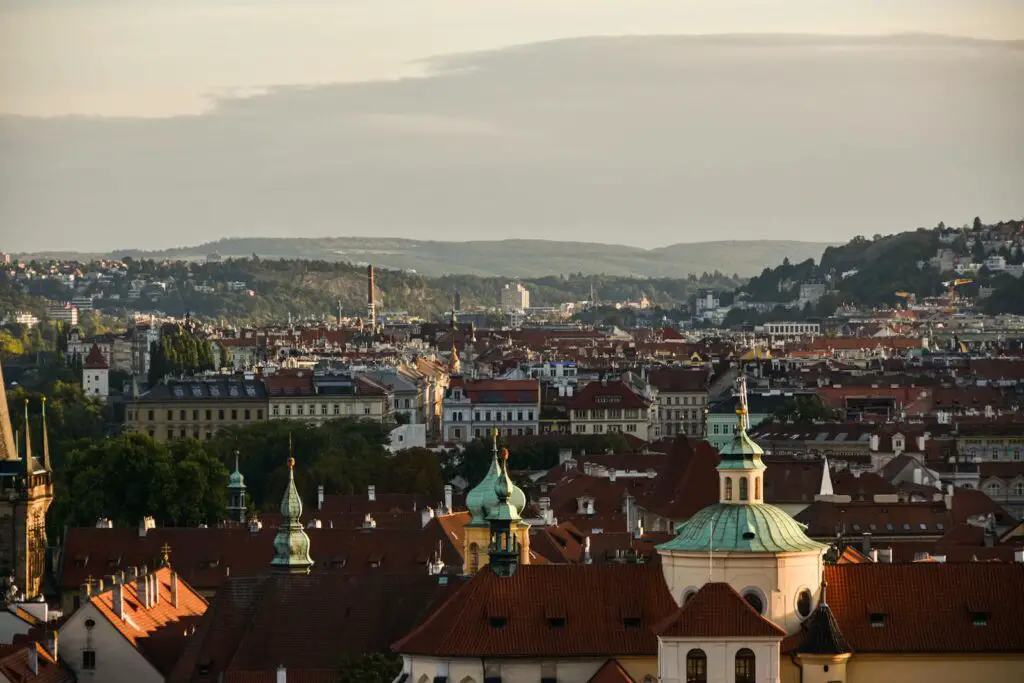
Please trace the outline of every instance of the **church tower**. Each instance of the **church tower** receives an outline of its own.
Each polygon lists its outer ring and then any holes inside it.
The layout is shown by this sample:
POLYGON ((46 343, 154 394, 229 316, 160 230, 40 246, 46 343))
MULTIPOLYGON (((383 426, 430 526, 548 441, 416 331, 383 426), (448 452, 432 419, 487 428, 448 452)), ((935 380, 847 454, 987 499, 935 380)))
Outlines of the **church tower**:
POLYGON ((489 510, 487 517, 490 526, 489 563, 492 571, 499 576, 508 577, 514 575, 519 563, 520 549, 517 531, 522 522, 519 511, 510 501, 511 492, 515 487, 508 475, 507 468, 508 450, 503 450, 500 460, 500 472, 494 486, 497 503, 489 510))
POLYGON ((271 562, 272 568, 285 573, 304 574, 309 572, 313 564, 309 553, 310 541, 301 523, 302 504, 295 485, 294 476, 295 458, 288 457, 289 479, 281 504, 282 522, 274 541, 275 556, 271 562))
POLYGON ((29 420, 27 398, 22 429, 24 446, 19 454, 19 445, 14 437, 6 396, 6 385, 0 368, 0 577, 6 582, 8 595, 18 594, 30 598, 41 592, 47 546, 46 529, 46 514, 53 498, 53 487, 50 468, 45 413, 45 398, 42 407, 42 463, 33 456, 31 448, 31 430, 29 420))
POLYGON ((493 511, 503 504, 511 505, 516 514, 516 519, 510 521, 509 529, 515 537, 515 546, 518 550, 518 564, 529 564, 529 525, 520 518, 526 503, 525 493, 508 479, 510 489, 506 501, 502 503, 496 490, 499 480, 507 479, 507 465, 503 465, 508 455, 507 449, 498 450, 498 433, 495 429, 492 436, 492 457, 489 469, 482 481, 467 494, 466 504, 470 512, 471 520, 464 526, 464 574, 472 575, 491 561, 492 530, 490 516, 493 511))
POLYGON ((228 492, 228 507, 227 505, 228 518, 232 521, 242 523, 246 523, 246 500, 247 496, 244 478, 239 469, 239 460, 238 455, 236 452, 235 463, 235 468, 229 477, 228 492))

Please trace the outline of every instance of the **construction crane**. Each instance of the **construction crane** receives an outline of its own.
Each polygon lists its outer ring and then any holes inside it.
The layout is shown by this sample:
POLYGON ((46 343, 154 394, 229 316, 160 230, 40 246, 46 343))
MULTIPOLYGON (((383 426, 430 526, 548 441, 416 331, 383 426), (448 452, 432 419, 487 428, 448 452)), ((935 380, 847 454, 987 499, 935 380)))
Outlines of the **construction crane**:
POLYGON ((947 281, 942 284, 948 288, 948 297, 951 302, 956 298, 956 289, 962 285, 973 284, 974 280, 966 278, 959 278, 951 281, 947 281))

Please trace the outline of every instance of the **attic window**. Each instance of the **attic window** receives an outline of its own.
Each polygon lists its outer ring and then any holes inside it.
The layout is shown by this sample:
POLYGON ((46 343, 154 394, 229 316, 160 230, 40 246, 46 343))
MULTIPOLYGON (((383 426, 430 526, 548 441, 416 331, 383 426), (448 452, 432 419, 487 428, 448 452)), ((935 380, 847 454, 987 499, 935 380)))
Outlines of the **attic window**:
POLYGON ((903 530, 907 531, 911 530, 909 529, 911 528, 909 523, 905 523, 901 526, 903 526, 903 530))
POLYGON ((884 613, 874 612, 870 614, 870 623, 872 627, 881 627, 885 626, 886 622, 886 614, 884 613))
POLYGON ((566 620, 565 616, 550 616, 546 619, 550 628, 564 628, 566 625, 566 620))
POLYGON ((622 622, 623 620, 623 626, 628 629, 637 629, 641 627, 641 618, 636 616, 624 616, 622 622))
POLYGON ((890 531, 894 531, 895 529, 894 525, 890 523, 887 523, 886 526, 886 530, 890 531))
POLYGON ((921 530, 927 530, 927 525, 923 523, 922 523, 919 525, 921 530))
POLYGON ((975 626, 987 626, 988 622, 988 612, 972 612, 972 624, 975 626))
POLYGON ((936 523, 936 529, 940 531, 944 530, 944 524, 942 523, 936 523))
POLYGON ((201 676, 207 676, 211 674, 212 668, 212 660, 206 660, 198 664, 197 673, 201 676))
POLYGON ((861 528, 859 524, 853 524, 852 527, 854 531, 861 531, 861 528))
POLYGON ((508 622, 508 618, 504 616, 493 615, 488 618, 488 622, 491 628, 500 629, 505 628, 508 622))

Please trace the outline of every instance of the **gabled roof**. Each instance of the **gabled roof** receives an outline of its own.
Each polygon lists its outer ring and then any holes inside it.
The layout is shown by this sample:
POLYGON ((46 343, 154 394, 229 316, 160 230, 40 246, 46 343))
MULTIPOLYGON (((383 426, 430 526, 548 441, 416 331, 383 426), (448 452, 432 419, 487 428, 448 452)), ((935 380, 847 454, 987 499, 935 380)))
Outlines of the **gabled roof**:
POLYGON ((690 638, 713 639, 749 638, 783 638, 785 631, 755 611, 728 583, 710 582, 705 584, 674 613, 654 628, 659 638, 690 638))
POLYGON ((633 678, 626 671, 616 659, 609 659, 603 664, 593 676, 589 679, 588 683, 635 683, 633 678))
POLYGON ((923 563, 890 564, 880 563, 825 565, 824 577, 828 584, 828 602, 838 624, 850 647, 857 653, 882 652, 925 653, 960 652, 1024 652, 1024 599, 1024 566, 1019 563, 978 562, 961 564, 923 563))
POLYGON ((105 357, 96 343, 93 343, 89 353, 84 360, 83 365, 83 369, 108 369, 109 365, 105 357))
POLYGON ((412 632, 394 644, 393 649, 398 653, 445 657, 598 657, 653 656, 657 654, 657 640, 651 628, 675 610, 675 604, 665 584, 660 567, 643 564, 563 565, 521 565, 511 577, 499 577, 487 567, 481 570, 454 596, 412 632))
POLYGON ((66 669, 49 655, 45 648, 36 642, 29 642, 15 645, 2 645, 3 649, 0 653, 0 675, 4 680, 28 683, 72 683, 75 679, 73 673, 66 669), (30 650, 34 650, 37 658, 37 668, 34 674, 29 665, 30 650))
POLYGON ((207 608, 206 600, 197 593, 182 579, 177 579, 177 606, 173 603, 172 590, 172 569, 165 567, 151 573, 155 576, 160 599, 152 606, 147 608, 142 604, 138 590, 138 583, 134 580, 125 580, 122 585, 124 618, 116 615, 113 602, 115 590, 111 588, 92 597, 90 602, 111 625, 160 670, 166 674, 185 644, 184 627, 195 624, 196 618, 203 615, 207 608))
POLYGON ((376 575, 352 576, 316 574, 302 575, 276 573, 253 577, 231 579, 217 593, 168 680, 174 683, 214 681, 223 673, 226 680, 259 680, 257 672, 274 672, 280 664, 288 669, 288 680, 337 680, 317 677, 321 672, 332 669, 335 673, 347 656, 387 651, 390 644, 444 602, 464 585, 458 577, 427 576, 426 571, 416 575, 376 575), (211 673, 200 675, 201 668, 211 673))

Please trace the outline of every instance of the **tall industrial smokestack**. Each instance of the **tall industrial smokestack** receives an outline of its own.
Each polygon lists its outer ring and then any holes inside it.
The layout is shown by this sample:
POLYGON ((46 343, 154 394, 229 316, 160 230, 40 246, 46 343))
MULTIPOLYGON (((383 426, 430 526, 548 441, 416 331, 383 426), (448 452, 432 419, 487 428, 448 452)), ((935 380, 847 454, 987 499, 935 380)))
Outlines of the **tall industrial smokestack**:
POLYGON ((367 297, 367 313, 368 321, 371 332, 376 332, 375 288, 374 277, 374 269, 372 264, 367 266, 367 284, 368 288, 367 297))

